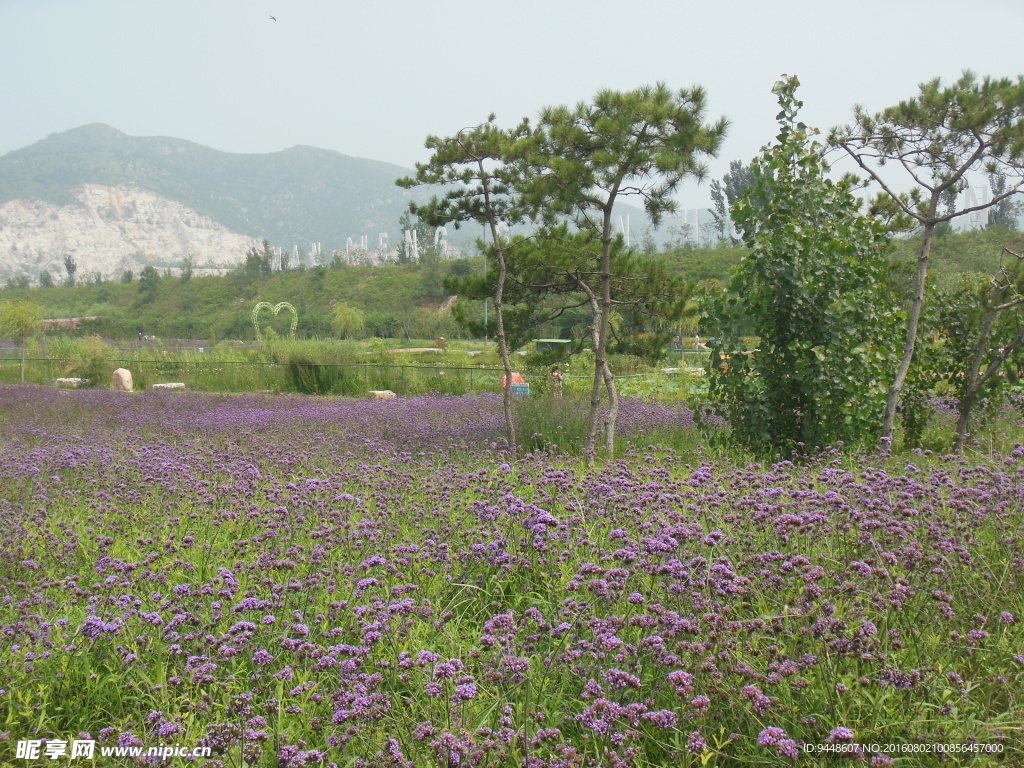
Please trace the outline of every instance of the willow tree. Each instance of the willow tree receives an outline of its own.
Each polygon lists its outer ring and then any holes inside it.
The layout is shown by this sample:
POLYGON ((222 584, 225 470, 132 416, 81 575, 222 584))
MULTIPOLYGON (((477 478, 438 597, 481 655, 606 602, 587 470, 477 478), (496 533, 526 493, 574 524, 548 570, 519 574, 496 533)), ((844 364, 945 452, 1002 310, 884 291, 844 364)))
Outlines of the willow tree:
POLYGON ((833 129, 828 141, 842 150, 882 188, 875 208, 920 225, 923 235, 901 360, 889 388, 882 429, 882 437, 891 438, 900 395, 912 362, 924 298, 931 247, 936 227, 957 218, 998 204, 1024 189, 1024 79, 979 79, 967 71, 958 81, 945 87, 938 78, 920 85, 918 96, 873 115, 856 106, 853 125, 833 129), (1003 191, 990 200, 956 210, 939 204, 967 188, 969 173, 983 171, 1002 174, 1008 179, 1003 191), (899 192, 890 165, 903 172, 913 185, 909 192, 899 192))
MULTIPOLYGON (((515 184, 518 174, 514 163, 509 159, 515 156, 514 145, 530 133, 526 120, 516 128, 506 131, 496 127, 492 114, 487 122, 472 128, 467 128, 448 138, 429 136, 424 145, 434 153, 426 164, 417 164, 415 177, 399 179, 396 183, 406 188, 422 184, 443 185, 449 188, 443 197, 435 197, 425 205, 410 204, 410 210, 421 220, 435 227, 452 223, 457 228, 466 223, 473 222, 486 227, 498 262, 498 274, 493 296, 496 322, 496 337, 506 382, 512 382, 512 369, 504 322, 504 289, 507 272, 506 248, 499 231, 500 223, 510 224, 521 220, 523 214, 517 199, 515 184)), ((503 391, 503 410, 509 450, 515 454, 518 446, 512 408, 512 387, 507 385, 503 391)))
POLYGON ((612 288, 616 283, 614 205, 633 199, 640 199, 654 227, 667 214, 676 210, 674 194, 684 179, 703 179, 707 170, 701 159, 716 156, 727 129, 726 119, 705 124, 706 92, 699 87, 674 91, 661 84, 627 92, 603 90, 589 103, 543 109, 536 130, 515 147, 525 175, 517 184, 527 205, 549 217, 559 216, 595 246, 575 251, 577 287, 586 296, 593 313, 594 370, 585 451, 589 463, 595 460, 598 433, 601 427, 602 387, 608 392, 609 408, 603 422, 606 450, 613 453, 618 400, 613 373, 607 359, 612 314, 617 300, 612 288))
POLYGON ((44 309, 40 305, 30 301, 22 300, 0 302, 0 338, 6 338, 19 344, 21 348, 20 365, 20 379, 23 384, 25 380, 25 373, 26 351, 28 340, 41 334, 43 330, 44 309))

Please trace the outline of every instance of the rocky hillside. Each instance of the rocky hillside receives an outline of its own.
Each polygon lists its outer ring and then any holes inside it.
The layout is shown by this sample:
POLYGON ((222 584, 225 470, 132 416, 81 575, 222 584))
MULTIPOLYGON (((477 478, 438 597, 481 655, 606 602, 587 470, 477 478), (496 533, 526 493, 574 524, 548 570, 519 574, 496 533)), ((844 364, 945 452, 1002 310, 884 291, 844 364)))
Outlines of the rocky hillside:
POLYGON ((296 246, 308 251, 318 242, 325 253, 365 238, 371 248, 377 244, 380 233, 387 232, 392 245, 400 241, 398 219, 406 209, 411 194, 394 186, 394 180, 411 172, 401 167, 310 147, 299 147, 264 155, 229 154, 178 139, 159 137, 130 137, 108 126, 95 124, 64 132, 0 157, 0 277, 25 274, 35 279, 43 268, 62 275, 64 255, 75 256, 81 274, 95 270, 111 276, 121 270, 147 264, 169 267, 191 254, 198 264, 230 264, 241 260, 251 241, 263 239, 289 251, 296 246))
POLYGON ((244 259, 245 252, 258 243, 255 239, 232 231, 187 207, 143 189, 88 184, 72 192, 77 204, 61 206, 45 201, 17 199, 0 205, 0 277, 25 273, 36 279, 42 270, 49 270, 58 281, 65 276, 64 257, 70 254, 79 266, 79 279, 97 271, 107 277, 118 277, 128 268, 138 275, 143 266, 175 267, 190 253, 200 267, 230 266, 244 259))

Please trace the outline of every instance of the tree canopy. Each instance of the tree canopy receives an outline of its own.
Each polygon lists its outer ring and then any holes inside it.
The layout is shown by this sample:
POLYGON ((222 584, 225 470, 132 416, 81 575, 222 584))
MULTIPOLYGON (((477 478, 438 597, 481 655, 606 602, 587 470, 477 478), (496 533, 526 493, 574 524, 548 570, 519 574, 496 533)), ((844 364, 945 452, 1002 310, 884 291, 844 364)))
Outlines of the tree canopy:
MULTIPOLYGON (((605 444, 611 454, 618 403, 613 374, 607 362, 613 308, 622 305, 653 302, 657 293, 677 295, 674 283, 655 269, 640 270, 636 259, 615 236, 612 220, 613 208, 620 199, 637 196, 654 225, 677 207, 673 195, 684 178, 702 179, 707 172, 702 158, 716 155, 728 122, 704 123, 706 93, 700 88, 676 91, 659 84, 627 92, 601 90, 591 103, 545 108, 532 131, 526 121, 510 131, 501 131, 489 122, 446 139, 428 137, 427 146, 435 151, 430 163, 418 166, 416 178, 398 181, 403 186, 425 183, 449 185, 446 194, 412 210, 432 223, 473 221, 487 226, 499 269, 494 295, 499 341, 507 371, 509 367, 504 325, 504 294, 507 279, 515 286, 514 295, 520 321, 535 322, 538 317, 556 317, 566 305, 537 309, 551 296, 568 297, 569 305, 591 309, 594 373, 585 452, 593 461, 600 422, 603 384, 609 395, 609 411, 604 420, 605 444), (498 231, 499 223, 513 223, 530 218, 537 227, 533 235, 506 245, 498 231)), ((467 286, 475 282, 467 277, 459 282, 467 286)))
POLYGON ((23 300, 0 301, 0 338, 5 338, 18 343, 21 347, 21 381, 24 383, 26 347, 30 338, 40 335, 43 330, 44 308, 35 302, 23 300))
POLYGON ((536 130, 515 148, 523 163, 522 197, 533 210, 540 211, 548 221, 561 219, 585 236, 567 256, 574 266, 574 286, 585 295, 593 313, 594 371, 585 452, 593 460, 601 421, 602 385, 608 393, 609 407, 603 421, 606 449, 612 454, 618 405, 614 377, 607 360, 613 308, 619 300, 613 293, 616 254, 613 212, 616 202, 633 197, 639 198, 653 225, 658 225, 664 215, 677 209, 673 195, 684 179, 702 180, 708 172, 703 160, 716 156, 729 124, 724 118, 705 124, 706 92, 698 87, 673 91, 662 83, 626 92, 601 90, 591 103, 543 109, 536 130))
POLYGON ((902 358, 890 385, 884 417, 883 435, 891 438, 899 398, 913 358, 922 308, 933 237, 937 226, 954 218, 999 204, 1024 188, 1024 76, 1015 79, 978 78, 969 71, 953 84, 945 85, 937 78, 919 86, 919 95, 873 115, 856 106, 853 125, 833 129, 828 142, 844 152, 882 189, 874 205, 875 211, 893 217, 896 222, 916 223, 924 229, 902 358), (991 200, 957 210, 952 206, 939 204, 967 187, 970 173, 984 170, 1004 177, 1003 191, 994 195, 991 200), (898 192, 883 166, 895 165, 905 173, 914 185, 909 192, 898 192))
MULTIPOLYGON (((463 130, 450 138, 428 137, 426 147, 435 151, 429 163, 417 165, 417 177, 400 179, 396 183, 406 188, 422 184, 441 184, 447 187, 446 196, 434 198, 424 206, 410 203, 410 210, 432 226, 453 223, 456 228, 469 221, 485 226, 490 238, 490 248, 497 258, 498 270, 493 292, 498 346, 507 382, 511 382, 513 374, 504 321, 504 289, 507 273, 506 250, 498 227, 523 220, 525 213, 520 206, 520 197, 516 188, 519 172, 513 147, 530 134, 527 120, 508 132, 495 127, 493 113, 486 123, 463 130)), ((515 424, 512 412, 511 387, 503 387, 503 411, 509 448, 514 453, 518 449, 515 424)), ((469 275, 457 281, 466 286, 475 282, 469 275)))
POLYGON ((730 288, 712 303, 709 323, 719 325, 710 360, 711 396, 725 408, 735 440, 748 447, 761 450, 864 441, 878 434, 885 397, 893 322, 880 287, 885 229, 878 220, 860 215, 854 180, 848 177, 836 182, 828 179, 823 147, 811 137, 818 132, 798 120, 797 77, 790 77, 774 86, 780 103, 779 135, 751 164, 751 186, 733 206, 733 215, 750 250, 736 269, 730 288), (757 349, 748 349, 743 339, 750 332, 758 338, 757 349))

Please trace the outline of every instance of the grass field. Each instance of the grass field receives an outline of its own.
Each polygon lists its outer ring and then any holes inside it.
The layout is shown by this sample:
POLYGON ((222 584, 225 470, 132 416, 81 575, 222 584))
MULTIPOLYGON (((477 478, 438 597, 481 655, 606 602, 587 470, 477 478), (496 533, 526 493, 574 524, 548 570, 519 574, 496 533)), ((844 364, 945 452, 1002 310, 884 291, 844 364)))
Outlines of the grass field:
POLYGON ((127 751, 165 745, 210 748, 205 766, 493 767, 1023 765, 1024 749, 1024 448, 962 456, 828 453, 798 465, 703 450, 685 409, 628 400, 620 418, 624 454, 589 473, 565 448, 575 440, 572 400, 519 406, 527 454, 513 462, 504 450, 499 396, 428 396, 386 401, 276 396, 144 392, 138 395, 6 386, 0 393, 0 765, 61 765, 87 761, 44 756, 55 740, 96 742, 95 766, 185 764, 186 758, 130 758, 127 751), (18 742, 41 740, 38 760, 17 757, 18 742))

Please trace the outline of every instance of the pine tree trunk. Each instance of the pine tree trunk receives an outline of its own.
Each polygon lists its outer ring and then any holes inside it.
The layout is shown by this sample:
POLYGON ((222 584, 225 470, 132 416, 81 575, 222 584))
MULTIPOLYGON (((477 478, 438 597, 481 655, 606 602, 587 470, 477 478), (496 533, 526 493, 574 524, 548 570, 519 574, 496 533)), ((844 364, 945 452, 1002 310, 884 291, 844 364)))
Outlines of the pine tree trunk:
POLYGON ((507 272, 505 256, 490 200, 490 193, 483 161, 478 160, 488 222, 499 263, 499 274, 495 294, 496 336, 505 375, 505 386, 503 390, 503 413, 509 450, 513 457, 517 455, 518 447, 514 416, 512 408, 512 370, 504 327, 503 316, 503 293, 507 272))
POLYGON ((604 381, 609 397, 609 410, 605 420, 605 443, 608 456, 611 459, 614 455, 614 448, 616 424, 619 407, 619 398, 613 373, 606 362, 603 368, 604 376, 604 381))
POLYGON ((960 453, 967 435, 972 411, 976 402, 978 392, 985 379, 978 380, 985 349, 988 345, 992 324, 995 318, 996 312, 989 308, 986 315, 977 343, 970 370, 967 374, 964 393, 959 404, 959 414, 953 448, 954 453, 960 453))
POLYGON ((596 462, 596 445, 601 402, 601 388, 603 380, 602 369, 595 358, 594 377, 587 423, 587 434, 584 449, 584 453, 587 465, 592 467, 596 462))
POLYGON ((590 298, 594 317, 592 335, 595 352, 595 366, 587 424, 587 433, 584 448, 585 459, 588 466, 593 466, 596 461, 596 441, 601 401, 601 388, 603 380, 603 368, 597 359, 597 353, 600 343, 600 314, 596 300, 588 286, 586 291, 590 298))
POLYGON ((595 362, 587 434, 584 450, 588 466, 593 466, 596 462, 597 438, 599 426, 604 426, 605 446, 611 457, 614 446, 614 423, 618 408, 617 395, 612 374, 607 361, 607 347, 610 330, 611 293, 611 226, 610 211, 606 211, 600 274, 600 297, 596 296, 582 279, 578 280, 588 297, 594 317, 593 332, 595 362), (601 421, 602 385, 608 389, 611 407, 605 419, 601 421))
POLYGON ((959 404, 959 415, 956 426, 956 431, 953 444, 953 453, 959 454, 962 450, 968 434, 971 413, 975 403, 975 392, 970 392, 963 397, 959 404))
POLYGON ((902 391, 913 357, 923 304, 926 279, 934 228, 934 219, 936 203, 933 199, 930 214, 930 220, 925 223, 922 245, 918 258, 915 288, 902 358, 893 382, 888 391, 888 397, 884 414, 882 437, 891 440, 894 431, 895 415, 902 391))
POLYGON ((506 267, 503 250, 497 240, 497 233, 495 228, 496 247, 499 264, 499 276, 495 293, 496 335, 500 355, 504 369, 506 385, 503 390, 503 412, 505 423, 509 450, 514 457, 517 453, 518 447, 514 416, 512 410, 512 370, 503 322, 503 291, 506 275, 506 267))
POLYGON ((993 360, 983 373, 980 370, 984 352, 988 345, 991 328, 1000 309, 990 309, 978 341, 975 358, 967 379, 965 392, 959 404, 959 414, 953 446, 953 452, 959 454, 962 450, 968 434, 971 416, 981 389, 991 377, 997 375, 1002 365, 1024 340, 1024 328, 1022 328, 1010 342, 1006 344, 999 356, 993 360))
POLYGON ((611 212, 610 207, 605 210, 604 232, 601 269, 600 330, 599 346, 600 350, 600 372, 609 395, 609 409, 604 421, 605 443, 607 457, 610 461, 614 456, 615 429, 619 403, 614 377, 607 359, 607 350, 611 328, 610 324, 612 304, 611 293, 611 243, 612 239, 611 212))

